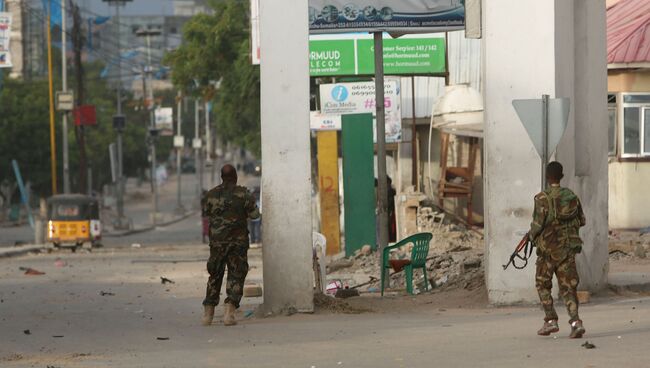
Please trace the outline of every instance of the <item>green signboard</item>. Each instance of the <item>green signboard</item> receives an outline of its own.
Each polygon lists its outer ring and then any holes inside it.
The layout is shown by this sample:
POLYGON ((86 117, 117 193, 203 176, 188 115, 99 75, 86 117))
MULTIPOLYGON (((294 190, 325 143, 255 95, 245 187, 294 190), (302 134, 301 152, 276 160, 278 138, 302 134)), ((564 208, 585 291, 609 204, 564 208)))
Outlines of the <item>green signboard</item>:
MULTIPOLYGON (((374 45, 372 39, 338 39, 336 40, 310 40, 310 74, 315 77, 326 76, 341 76, 374 75, 374 45)), ((384 59, 385 75, 427 75, 443 73, 446 71, 445 62, 445 44, 443 38, 408 38, 404 39, 384 39, 384 59)))

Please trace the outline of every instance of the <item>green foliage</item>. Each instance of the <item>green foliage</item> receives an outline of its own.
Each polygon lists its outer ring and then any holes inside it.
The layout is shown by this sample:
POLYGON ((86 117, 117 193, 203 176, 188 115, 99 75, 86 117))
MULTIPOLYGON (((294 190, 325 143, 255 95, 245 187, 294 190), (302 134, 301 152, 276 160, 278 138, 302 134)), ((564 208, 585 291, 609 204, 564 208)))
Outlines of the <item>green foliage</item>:
MULTIPOLYGON (((51 192, 50 137, 48 84, 47 79, 28 81, 5 79, 0 90, 0 182, 14 182, 15 178, 11 166, 11 160, 16 159, 19 163, 24 180, 29 182, 38 196, 49 196, 51 192)), ((112 117, 116 113, 115 90, 103 79, 99 77, 103 65, 97 62, 85 65, 85 104, 96 105, 98 125, 85 128, 88 165, 93 169, 93 187, 97 189, 111 181, 109 151, 108 146, 118 139, 112 125, 112 117)), ((142 109, 139 101, 133 101, 132 96, 126 95, 124 99, 124 113, 127 117, 127 127, 123 136, 124 173, 128 176, 135 176, 144 169, 148 169, 146 139, 149 123, 149 112, 142 109)), ((78 187, 79 169, 79 152, 75 135, 73 119, 70 115, 67 134, 69 145, 69 155, 71 186, 73 191, 86 190, 78 187)), ((62 137, 61 112, 55 112, 58 189, 62 192, 62 137)), ((157 155, 161 163, 167 158, 172 148, 172 137, 163 137, 159 139, 157 155)), ((162 104, 170 107, 174 101, 174 91, 168 91, 161 94, 162 104)), ((72 77, 68 85, 75 87, 77 82, 72 77)), ((60 83, 55 79, 55 90, 61 90, 60 83)))
POLYGON ((211 100, 215 103, 214 113, 217 123, 217 133, 222 140, 235 143, 247 148, 259 156, 260 150, 260 89, 259 68, 250 64, 249 56, 249 34, 248 3, 236 0, 224 0, 210 2, 214 10, 214 15, 200 14, 191 19, 183 29, 184 43, 180 48, 168 54, 165 61, 172 69, 172 79, 174 84, 186 94, 211 100))

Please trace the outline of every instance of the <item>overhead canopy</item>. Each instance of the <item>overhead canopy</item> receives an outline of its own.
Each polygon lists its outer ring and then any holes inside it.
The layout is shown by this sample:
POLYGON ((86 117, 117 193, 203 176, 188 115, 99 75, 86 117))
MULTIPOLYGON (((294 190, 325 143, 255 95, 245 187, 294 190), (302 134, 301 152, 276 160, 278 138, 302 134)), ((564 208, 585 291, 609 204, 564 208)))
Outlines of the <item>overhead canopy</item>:
POLYGON ((635 66, 629 64, 646 64, 650 63, 650 0, 622 0, 608 7, 607 12, 607 30, 608 64, 616 66, 617 63, 621 67, 630 67, 635 66))

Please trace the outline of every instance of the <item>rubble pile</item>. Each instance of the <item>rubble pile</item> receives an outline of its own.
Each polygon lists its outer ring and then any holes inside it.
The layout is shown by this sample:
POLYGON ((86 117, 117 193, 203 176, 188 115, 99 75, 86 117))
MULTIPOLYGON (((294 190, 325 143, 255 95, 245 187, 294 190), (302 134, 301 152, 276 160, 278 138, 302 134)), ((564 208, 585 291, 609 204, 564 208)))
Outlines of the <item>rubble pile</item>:
POLYGON ((650 229, 644 229, 640 232, 634 232, 630 231, 624 232, 611 231, 609 237, 609 256, 611 261, 624 260, 645 259, 650 256, 650 229))
MULTIPOLYGON (((444 225, 433 222, 437 228, 431 242, 427 262, 427 276, 429 283, 429 289, 440 290, 463 289, 472 290, 482 287, 484 283, 483 250, 482 235, 455 224, 444 225)), ((346 279, 345 285, 351 287, 358 287, 360 291, 377 291, 381 284, 378 280, 380 273, 381 255, 377 252, 366 252, 358 251, 354 257, 341 259, 331 262, 328 266, 328 279, 345 278, 346 274, 351 276, 346 279)), ((398 290, 406 288, 404 272, 395 273, 391 272, 390 288, 398 290)), ((408 245, 391 252, 390 259, 410 259, 412 245, 408 245)), ((424 276, 422 270, 414 270, 414 291, 417 293, 425 290, 424 276)))

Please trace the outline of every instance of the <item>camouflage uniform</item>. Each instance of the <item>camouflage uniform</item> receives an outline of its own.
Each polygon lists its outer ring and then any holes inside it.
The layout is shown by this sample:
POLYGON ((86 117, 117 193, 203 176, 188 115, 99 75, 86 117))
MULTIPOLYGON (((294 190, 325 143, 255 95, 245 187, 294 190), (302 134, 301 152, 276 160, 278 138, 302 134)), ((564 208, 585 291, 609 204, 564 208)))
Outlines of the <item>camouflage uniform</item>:
POLYGON ((259 214, 254 197, 246 188, 232 184, 224 183, 208 192, 202 199, 202 216, 209 218, 210 257, 207 264, 207 269, 210 275, 207 285, 206 296, 203 305, 218 305, 225 268, 228 268, 226 291, 227 296, 225 303, 231 304, 238 308, 243 294, 244 281, 248 272, 247 252, 249 247, 249 243, 247 223, 248 218, 258 218, 259 214))
POLYGON ((579 228, 585 225, 585 218, 579 198, 569 189, 563 188, 558 185, 553 185, 548 189, 535 196, 535 207, 529 237, 537 247, 536 278, 536 286, 545 314, 545 321, 559 319, 553 305, 553 299, 551 294, 553 273, 557 277, 561 295, 565 302, 571 322, 579 320, 578 311, 577 288, 579 281, 578 273, 576 268, 575 255, 581 252, 583 243, 579 235, 579 228))

